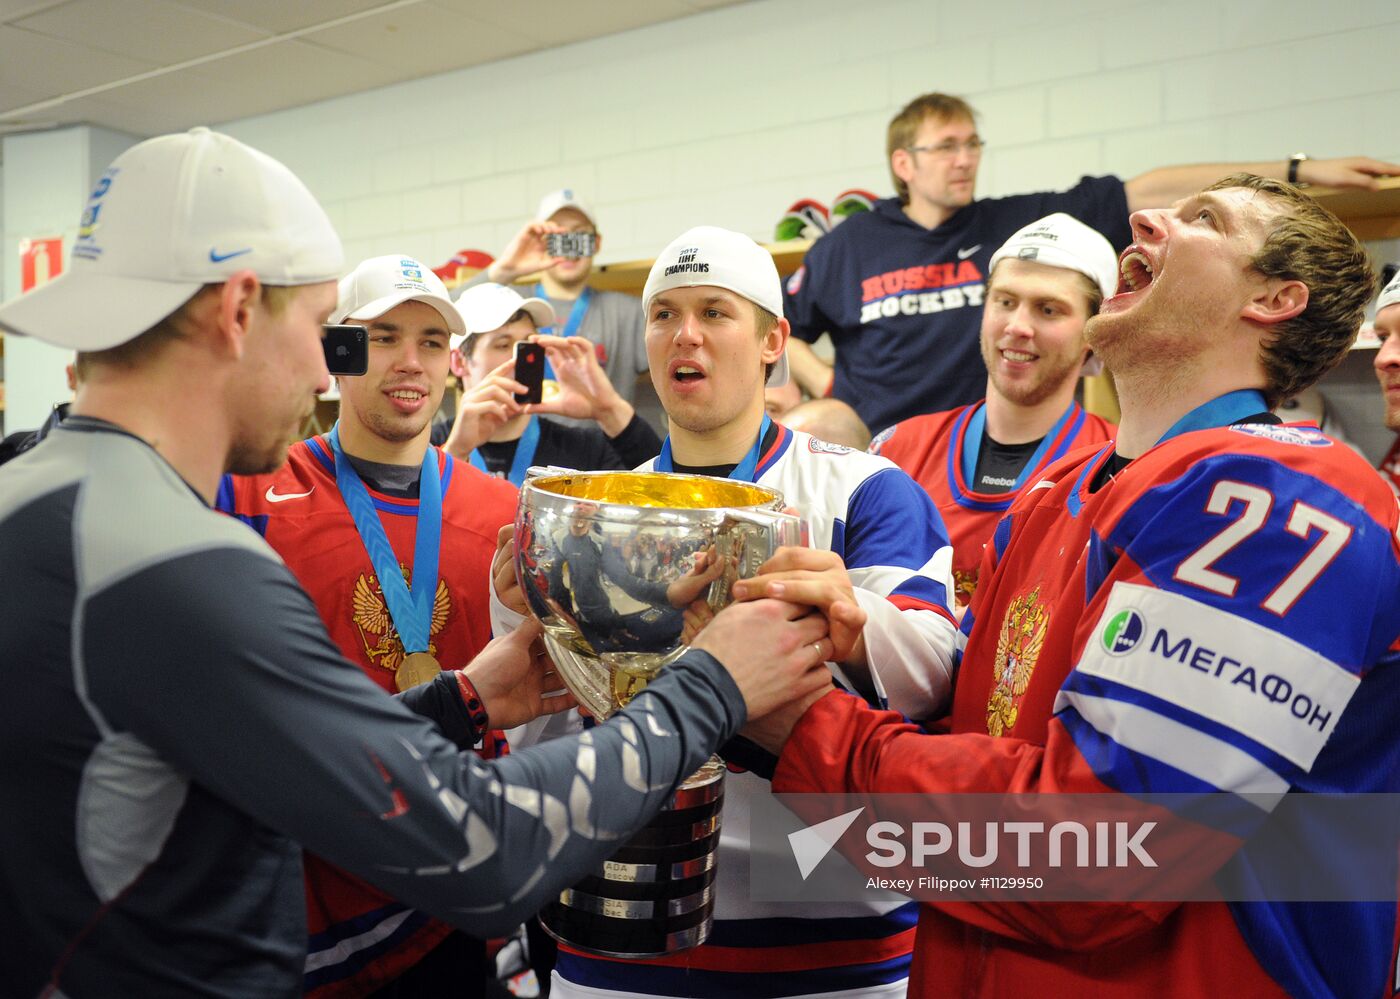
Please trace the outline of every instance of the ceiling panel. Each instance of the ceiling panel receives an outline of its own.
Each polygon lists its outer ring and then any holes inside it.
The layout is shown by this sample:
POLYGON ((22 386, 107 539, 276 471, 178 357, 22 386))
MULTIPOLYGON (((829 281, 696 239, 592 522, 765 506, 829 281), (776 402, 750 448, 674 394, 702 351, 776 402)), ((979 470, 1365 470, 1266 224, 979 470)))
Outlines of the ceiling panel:
MULTIPOLYGON (((47 112, 41 111, 9 121, 0 118, 0 134, 50 127, 64 122, 51 110, 47 112)), ((0 102, 0 111, 3 111, 3 105, 10 105, 20 107, 40 101, 46 95, 23 88, 7 86, 0 93, 4 97, 0 102)))
POLYGON ((265 38, 267 33, 208 16, 204 13, 161 0, 76 0, 15 21, 14 26, 70 41, 96 49, 158 64, 172 64, 265 38))
POLYGON ((183 5, 261 29, 273 34, 279 34, 322 23, 344 16, 383 5, 387 0, 236 0, 174 0, 183 5))
POLYGON ((235 55, 198 67, 192 80, 208 80, 206 93, 224 110, 215 120, 228 120, 245 116, 249 107, 271 110, 311 103, 331 97, 375 87, 403 76, 401 67, 374 63, 299 40, 293 40, 235 55))
POLYGON ((420 77, 520 54, 537 48, 537 43, 522 33, 479 21, 463 13, 426 3, 402 8, 306 35, 305 40, 366 59, 392 62, 420 77))
POLYGON ((48 8, 55 7, 67 1, 65 0, 0 0, 0 23, 5 22, 48 8))
POLYGON ((615 33, 644 25, 662 22, 694 13, 696 9, 681 0, 649 0, 645 3, 628 3, 615 0, 516 0, 509 4, 484 4, 476 0, 433 0, 437 3, 522 32, 543 45, 559 45, 615 33))
POLYGON ((87 122, 145 135, 261 114, 674 19, 743 0, 516 0, 509 4, 481 0, 9 0, 0 0, 0 132, 87 122), (17 109, 100 86, 100 92, 21 115, 17 109), (133 82, 124 81, 193 59, 200 64, 133 82), (273 36, 305 30, 306 36, 284 40, 273 36), (347 16, 354 19, 343 25, 316 27, 347 16), (249 43, 258 46, 246 52, 222 54, 249 43))
MULTIPOLYGON (((63 106, 64 121, 69 124, 101 122, 103 126, 137 136, 147 136, 183 130, 188 126, 172 116, 170 109, 136 105, 125 105, 95 97, 76 100, 63 106)), ((197 122, 187 119, 191 125, 197 122)))
POLYGON ((139 73, 155 67, 154 63, 106 53, 70 42, 7 26, 0 26, 0 111, 22 106, 20 102, 10 99, 10 88, 38 91, 46 97, 74 91, 139 73))
POLYGON ((199 67, 143 81, 63 106, 65 113, 73 106, 78 117, 74 120, 97 121, 141 135, 182 130, 197 124, 208 124, 258 113, 266 109, 266 101, 256 95, 250 95, 240 88, 231 89, 199 67))

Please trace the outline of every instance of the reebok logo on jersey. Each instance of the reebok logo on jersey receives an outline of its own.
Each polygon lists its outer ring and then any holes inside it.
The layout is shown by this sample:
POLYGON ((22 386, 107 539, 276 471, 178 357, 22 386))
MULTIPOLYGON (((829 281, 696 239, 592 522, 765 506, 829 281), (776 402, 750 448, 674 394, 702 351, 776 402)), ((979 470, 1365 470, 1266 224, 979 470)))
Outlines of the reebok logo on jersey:
POLYGON ((270 485, 265 493, 265 497, 268 502, 275 503, 284 502, 289 500, 307 497, 314 491, 315 486, 303 493, 287 494, 279 494, 274 491, 274 487, 270 485))
POLYGON ((965 248, 957 250, 957 256, 960 261, 965 260, 981 249, 982 244, 977 244, 969 248, 965 248))

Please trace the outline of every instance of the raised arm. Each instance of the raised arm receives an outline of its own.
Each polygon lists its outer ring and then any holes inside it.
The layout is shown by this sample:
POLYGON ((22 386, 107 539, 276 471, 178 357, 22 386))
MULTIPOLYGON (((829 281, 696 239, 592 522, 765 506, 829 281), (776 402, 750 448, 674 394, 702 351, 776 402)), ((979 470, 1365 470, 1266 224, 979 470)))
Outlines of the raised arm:
MULTIPOLYGON (((1129 211, 1166 207, 1233 173, 1250 173, 1279 180, 1288 180, 1291 158, 1277 161, 1180 165, 1153 169, 1125 182, 1129 211)), ((1361 156, 1317 160, 1305 159, 1298 163, 1296 180, 1302 183, 1323 186, 1376 190, 1378 177, 1400 175, 1400 165, 1361 156)))

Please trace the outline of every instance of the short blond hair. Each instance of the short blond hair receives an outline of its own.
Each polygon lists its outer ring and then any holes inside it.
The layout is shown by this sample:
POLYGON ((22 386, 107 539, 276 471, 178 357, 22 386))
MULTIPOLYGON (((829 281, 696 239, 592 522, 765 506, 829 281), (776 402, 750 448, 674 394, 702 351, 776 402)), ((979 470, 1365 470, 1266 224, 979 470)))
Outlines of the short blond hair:
MULTIPOLYGON (((915 141, 918 130, 925 120, 976 122, 976 113, 969 103, 960 97, 936 92, 919 95, 902 108, 890 122, 887 129, 887 165, 896 150, 909 148, 915 141)), ((901 203, 908 205, 909 199, 908 188, 904 181, 894 174, 891 163, 890 167, 893 184, 901 203)))

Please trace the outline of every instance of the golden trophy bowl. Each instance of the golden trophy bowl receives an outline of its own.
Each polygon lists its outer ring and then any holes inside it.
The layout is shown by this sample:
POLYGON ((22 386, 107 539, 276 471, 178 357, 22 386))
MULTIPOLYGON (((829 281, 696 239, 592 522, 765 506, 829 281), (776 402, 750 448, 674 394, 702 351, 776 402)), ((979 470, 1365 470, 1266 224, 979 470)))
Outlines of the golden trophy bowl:
MULTIPOLYGON (((634 472, 552 473, 525 480, 516 517, 516 567, 528 606, 543 625, 546 646, 568 688, 594 718, 608 718, 686 651, 683 611, 695 601, 703 601, 716 613, 729 603, 733 581, 752 576, 781 546, 805 544, 803 521, 787 512, 781 492, 749 483, 703 476, 634 472)), ((541 921, 551 936, 583 951, 613 957, 659 957, 702 943, 712 927, 713 889, 725 767, 714 758, 682 784, 665 810, 609 861, 541 911, 541 921)))

